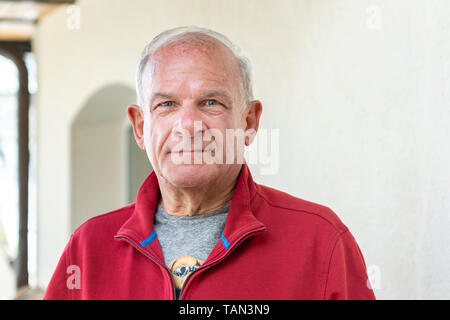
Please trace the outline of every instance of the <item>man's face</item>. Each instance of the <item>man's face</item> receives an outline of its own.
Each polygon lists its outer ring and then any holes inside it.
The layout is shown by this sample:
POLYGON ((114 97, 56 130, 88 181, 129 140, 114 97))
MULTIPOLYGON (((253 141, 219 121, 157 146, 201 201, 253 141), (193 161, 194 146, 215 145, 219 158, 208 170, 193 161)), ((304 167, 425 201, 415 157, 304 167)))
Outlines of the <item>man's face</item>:
MULTIPOLYGON (((236 160, 243 151, 231 146, 227 137, 226 129, 243 132, 248 128, 246 120, 247 113, 242 107, 242 94, 238 61, 227 48, 219 43, 211 41, 194 42, 192 43, 172 43, 159 48, 150 59, 143 71, 143 93, 145 102, 143 106, 143 142, 149 158, 155 172, 174 186, 192 187, 202 185, 221 177, 225 177, 232 167, 236 168, 236 160), (212 132, 215 137, 207 142, 204 135, 207 131, 212 132), (215 161, 206 163, 202 160, 206 157, 215 161), (231 164, 228 157, 230 152, 234 153, 231 164), (212 146, 215 150, 207 150, 212 146), (219 133, 222 138, 217 139, 219 133)), ((235 146, 242 144, 234 139, 235 146)))

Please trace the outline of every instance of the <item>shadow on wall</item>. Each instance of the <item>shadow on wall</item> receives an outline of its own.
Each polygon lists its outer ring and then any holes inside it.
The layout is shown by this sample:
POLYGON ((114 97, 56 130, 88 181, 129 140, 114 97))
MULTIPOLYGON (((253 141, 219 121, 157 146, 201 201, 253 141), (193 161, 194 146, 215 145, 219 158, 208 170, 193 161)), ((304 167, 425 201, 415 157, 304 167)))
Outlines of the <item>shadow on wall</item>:
POLYGON ((134 200, 139 186, 152 169, 145 152, 138 147, 134 138, 132 129, 127 116, 127 106, 135 101, 135 91, 126 85, 120 84, 112 84, 98 90, 88 98, 81 108, 71 126, 71 232, 88 219, 96 215, 116 209, 134 200))

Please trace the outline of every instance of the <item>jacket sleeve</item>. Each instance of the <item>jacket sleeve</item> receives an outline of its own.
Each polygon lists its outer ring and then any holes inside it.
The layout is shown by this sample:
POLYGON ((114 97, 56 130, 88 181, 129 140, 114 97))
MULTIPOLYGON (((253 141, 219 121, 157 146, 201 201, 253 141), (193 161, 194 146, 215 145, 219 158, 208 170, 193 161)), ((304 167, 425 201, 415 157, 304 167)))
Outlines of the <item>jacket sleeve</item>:
POLYGON ((329 262, 324 298, 328 300, 339 300, 343 299, 350 300, 374 300, 375 296, 368 280, 366 267, 364 259, 359 247, 349 230, 347 230, 339 235, 334 244, 329 262))
POLYGON ((72 236, 62 254, 55 270, 52 276, 44 296, 43 300, 67 300, 72 299, 72 293, 67 284, 68 278, 71 274, 68 274, 68 269, 70 265, 70 253, 72 241, 72 236))

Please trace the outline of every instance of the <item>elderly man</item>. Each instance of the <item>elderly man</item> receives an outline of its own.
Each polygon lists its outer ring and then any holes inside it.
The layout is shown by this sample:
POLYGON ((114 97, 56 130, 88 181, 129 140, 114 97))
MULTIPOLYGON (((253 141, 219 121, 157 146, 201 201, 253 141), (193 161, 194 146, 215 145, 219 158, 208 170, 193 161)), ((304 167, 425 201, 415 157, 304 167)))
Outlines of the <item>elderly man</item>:
POLYGON ((129 106, 128 113, 138 145, 146 151, 153 170, 140 187, 135 203, 88 220, 75 231, 66 247, 46 292, 45 299, 375 299, 368 281, 364 259, 350 231, 329 208, 304 200, 254 182, 243 156, 244 146, 250 145, 258 129, 262 108, 261 102, 252 98, 249 63, 225 36, 210 30, 194 27, 184 27, 166 31, 156 37, 144 50, 137 71, 138 105, 129 106))

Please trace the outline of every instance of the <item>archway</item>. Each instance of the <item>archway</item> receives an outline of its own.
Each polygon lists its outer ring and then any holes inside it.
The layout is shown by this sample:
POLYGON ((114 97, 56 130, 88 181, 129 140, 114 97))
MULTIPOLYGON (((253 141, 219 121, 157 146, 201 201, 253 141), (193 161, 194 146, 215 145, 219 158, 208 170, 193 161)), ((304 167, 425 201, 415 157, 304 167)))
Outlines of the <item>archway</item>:
POLYGON ((152 170, 145 152, 138 148, 134 139, 126 113, 127 106, 135 101, 135 91, 127 86, 120 84, 112 84, 99 89, 86 100, 72 124, 71 131, 71 231, 75 230, 78 226, 91 217, 120 207, 134 200, 136 191, 144 179, 152 170))

